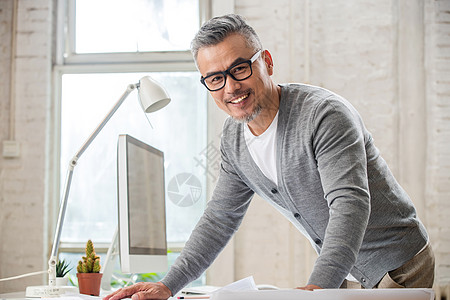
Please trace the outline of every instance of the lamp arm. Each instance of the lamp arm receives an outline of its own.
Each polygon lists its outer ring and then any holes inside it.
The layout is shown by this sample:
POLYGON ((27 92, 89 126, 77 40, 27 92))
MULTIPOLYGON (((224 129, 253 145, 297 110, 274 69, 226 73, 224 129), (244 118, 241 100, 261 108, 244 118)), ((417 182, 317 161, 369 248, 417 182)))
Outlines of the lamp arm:
POLYGON ((89 146, 110 119, 128 96, 132 91, 138 87, 138 84, 130 84, 114 106, 99 125, 97 127, 83 145, 74 156, 75 162, 76 164, 76 161, 83 153, 89 146))
POLYGON ((122 95, 110 111, 97 127, 70 161, 66 178, 64 189, 60 203, 60 207, 52 248, 51 255, 48 262, 49 267, 48 271, 49 275, 49 286, 56 286, 56 270, 57 258, 61 235, 68 199, 72 178, 73 172, 79 158, 89 146, 117 110, 132 91, 137 88, 139 84, 130 84, 122 95))

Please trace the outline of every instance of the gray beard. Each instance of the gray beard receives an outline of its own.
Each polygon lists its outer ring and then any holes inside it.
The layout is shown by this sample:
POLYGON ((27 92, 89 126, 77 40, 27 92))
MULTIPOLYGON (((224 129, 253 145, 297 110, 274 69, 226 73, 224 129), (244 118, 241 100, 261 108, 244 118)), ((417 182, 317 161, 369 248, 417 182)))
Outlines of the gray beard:
POLYGON ((262 109, 263 108, 259 105, 257 105, 251 114, 248 115, 241 118, 237 118, 233 117, 233 120, 238 123, 247 124, 252 121, 261 113, 262 109))

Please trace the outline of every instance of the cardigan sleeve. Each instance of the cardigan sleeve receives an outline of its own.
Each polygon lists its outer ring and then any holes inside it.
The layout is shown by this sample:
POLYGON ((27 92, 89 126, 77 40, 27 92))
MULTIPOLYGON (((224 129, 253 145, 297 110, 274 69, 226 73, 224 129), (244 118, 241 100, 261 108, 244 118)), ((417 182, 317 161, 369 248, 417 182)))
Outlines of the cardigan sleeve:
POLYGON ((173 295, 182 289, 185 285, 199 277, 212 263, 217 256, 226 245, 239 226, 246 212, 254 193, 240 178, 235 172, 223 148, 223 138, 221 147, 222 159, 221 166, 218 180, 211 199, 208 203, 204 213, 192 233, 180 255, 177 259, 161 282, 167 286, 171 291, 173 295))
POLYGON ((328 99, 318 104, 312 119, 312 132, 313 146, 325 198, 329 208, 329 219, 326 229, 321 251, 312 271, 308 284, 314 284, 324 288, 338 288, 349 273, 355 263, 367 226, 370 213, 370 198, 367 175, 367 166, 364 135, 366 131, 356 110, 341 100, 328 99))

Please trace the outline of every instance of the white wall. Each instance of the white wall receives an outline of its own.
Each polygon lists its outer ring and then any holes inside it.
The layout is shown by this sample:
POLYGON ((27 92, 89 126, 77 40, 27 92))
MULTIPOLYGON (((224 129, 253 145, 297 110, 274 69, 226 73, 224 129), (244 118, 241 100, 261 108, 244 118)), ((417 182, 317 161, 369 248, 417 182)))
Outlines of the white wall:
MULTIPOLYGON (((411 195, 431 235, 431 242, 436 253, 438 280, 450 280, 450 203, 450 50, 450 1, 440 0, 278 0, 235 0, 235 12, 244 15, 260 35, 264 46, 271 51, 275 65, 274 81, 279 82, 304 82, 325 87, 344 96, 357 107, 374 136, 376 143, 398 179, 411 195)), ((21 152, 18 158, 5 158, 0 155, 0 278, 45 269, 48 255, 48 243, 41 240, 48 237, 45 215, 49 213, 45 200, 46 188, 46 157, 51 154, 46 145, 49 129, 51 98, 51 77, 55 4, 53 0, 18 0, 17 29, 13 30, 13 0, 2 0, 0 7, 0 142, 13 139, 20 142, 21 152), (10 41, 13 32, 17 46, 15 50, 10 41)), ((232 244, 219 259, 216 265, 228 266, 225 271, 219 272, 213 268, 210 273, 211 283, 221 284, 253 274, 257 283, 270 283, 285 287, 292 287, 305 284, 315 256, 306 240, 275 211, 260 199, 256 198, 232 244)), ((0 292, 19 290, 30 284, 43 284, 43 277, 37 277, 0 284, 0 292)), ((217 136, 217 132, 209 132, 210 136, 217 136)), ((214 128, 220 128, 221 120, 214 128)))
POLYGON ((427 1, 425 5, 425 47, 426 91, 427 137, 426 138, 427 150, 425 176, 425 206, 428 225, 437 261, 437 280, 439 285, 449 284, 450 280, 450 189, 450 59, 450 1, 441 0, 439 1, 427 1))
MULTIPOLYGON (((0 63, 1 85, 0 94, 0 139, 2 143, 6 140, 14 140, 20 142, 20 156, 16 158, 5 158, 0 155, 0 278, 36 271, 45 270, 44 247, 48 242, 43 242, 45 226, 43 217, 46 213, 44 196, 45 192, 46 136, 49 106, 51 97, 51 80, 52 18, 52 2, 48 0, 17 0, 16 26, 14 31, 13 12, 14 0, 0 1, 0 38, 1 42, 0 63), (15 39, 15 43, 11 38, 11 33, 15 39)), ((41 275, 25 279, 0 284, 0 292, 22 289, 28 285, 42 284, 41 275)))

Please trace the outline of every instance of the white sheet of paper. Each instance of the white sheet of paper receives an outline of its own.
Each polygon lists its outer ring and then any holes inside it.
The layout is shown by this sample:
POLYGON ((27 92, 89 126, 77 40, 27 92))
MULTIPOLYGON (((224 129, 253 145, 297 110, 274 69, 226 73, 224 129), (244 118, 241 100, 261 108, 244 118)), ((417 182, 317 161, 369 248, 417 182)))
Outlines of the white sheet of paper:
POLYGON ((228 285, 227 285, 220 289, 213 293, 217 293, 227 291, 244 291, 257 290, 257 289, 253 276, 250 276, 234 282, 228 285))

